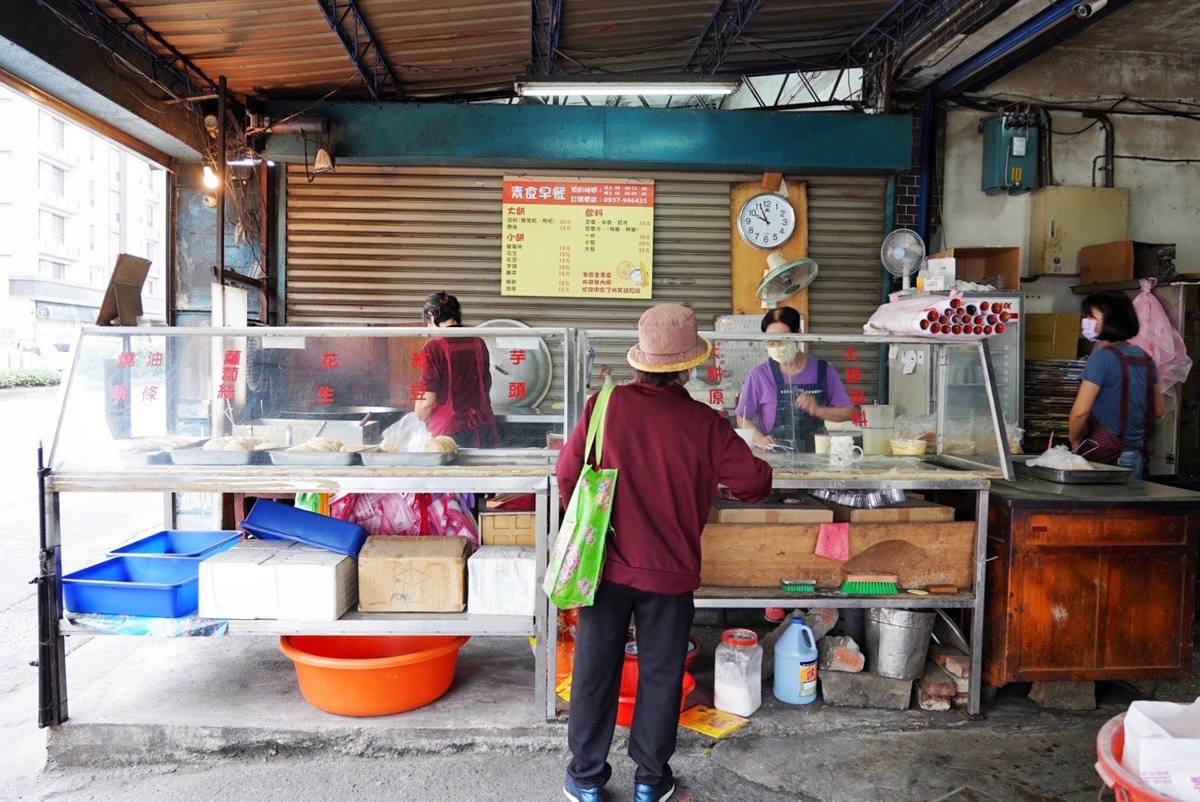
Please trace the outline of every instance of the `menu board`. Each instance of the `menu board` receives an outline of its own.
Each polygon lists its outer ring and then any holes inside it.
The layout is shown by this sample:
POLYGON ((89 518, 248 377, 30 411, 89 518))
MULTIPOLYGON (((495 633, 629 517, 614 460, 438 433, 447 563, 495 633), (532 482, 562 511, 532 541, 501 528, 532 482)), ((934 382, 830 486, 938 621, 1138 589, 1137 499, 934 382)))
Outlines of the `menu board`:
POLYGON ((634 180, 506 177, 503 183, 502 296, 652 299, 654 196, 653 180, 634 180))

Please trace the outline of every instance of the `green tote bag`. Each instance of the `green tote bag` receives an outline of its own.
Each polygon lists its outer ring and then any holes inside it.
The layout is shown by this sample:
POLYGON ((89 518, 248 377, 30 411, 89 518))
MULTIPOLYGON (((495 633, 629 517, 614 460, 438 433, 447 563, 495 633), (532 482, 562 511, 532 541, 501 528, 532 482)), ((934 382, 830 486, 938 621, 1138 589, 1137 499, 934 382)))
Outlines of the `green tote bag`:
POLYGON ((589 422, 582 472, 569 503, 550 560, 543 587, 552 602, 560 609, 570 609, 592 605, 601 578, 605 556, 606 536, 609 528, 616 486, 617 470, 599 468, 602 457, 605 417, 613 388, 610 384, 600 391, 589 422), (591 457, 593 444, 595 448, 594 464, 591 457))

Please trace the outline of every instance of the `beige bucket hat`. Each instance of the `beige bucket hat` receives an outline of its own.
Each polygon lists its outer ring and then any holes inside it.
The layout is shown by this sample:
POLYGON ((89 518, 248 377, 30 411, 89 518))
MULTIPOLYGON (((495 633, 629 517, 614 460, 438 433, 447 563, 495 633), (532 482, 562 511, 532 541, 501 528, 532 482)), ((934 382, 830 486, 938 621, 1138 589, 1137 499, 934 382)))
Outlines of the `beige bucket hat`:
POLYGON ((711 343, 699 336, 695 314, 691 308, 678 304, 666 303, 651 307, 642 314, 638 324, 639 343, 628 351, 627 362, 637 370, 654 373, 678 372, 692 368, 706 361, 712 352, 711 343))

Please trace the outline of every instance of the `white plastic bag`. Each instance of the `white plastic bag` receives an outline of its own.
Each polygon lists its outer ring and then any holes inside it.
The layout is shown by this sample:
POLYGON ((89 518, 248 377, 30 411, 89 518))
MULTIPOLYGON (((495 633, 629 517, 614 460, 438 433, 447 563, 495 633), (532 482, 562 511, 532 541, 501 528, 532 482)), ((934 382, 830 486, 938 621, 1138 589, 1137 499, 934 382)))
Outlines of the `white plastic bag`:
POLYGON ((1035 467, 1044 467, 1059 470, 1095 470, 1090 462, 1082 456, 1072 453, 1067 446, 1060 445, 1049 449, 1042 454, 1026 463, 1027 465, 1035 467))
POLYGON ((421 452, 424 446, 432 437, 425 423, 418 418, 415 413, 408 413, 401 418, 401 420, 384 430, 382 437, 383 443, 389 443, 397 452, 421 452))
POLYGON ((1152 701, 1136 701, 1131 704, 1124 721, 1125 743, 1121 765, 1136 775, 1156 793, 1185 802, 1200 802, 1200 699, 1189 705, 1152 701))
POLYGON ((1131 344, 1138 346, 1155 362, 1159 384, 1163 392, 1166 411, 1170 412, 1175 406, 1177 399, 1176 387, 1186 381, 1193 364, 1186 351, 1186 347, 1179 333, 1171 323, 1160 301, 1151 293, 1156 283, 1156 279, 1144 279, 1140 281, 1141 291, 1133 301, 1140 328, 1139 334, 1130 340, 1131 344))

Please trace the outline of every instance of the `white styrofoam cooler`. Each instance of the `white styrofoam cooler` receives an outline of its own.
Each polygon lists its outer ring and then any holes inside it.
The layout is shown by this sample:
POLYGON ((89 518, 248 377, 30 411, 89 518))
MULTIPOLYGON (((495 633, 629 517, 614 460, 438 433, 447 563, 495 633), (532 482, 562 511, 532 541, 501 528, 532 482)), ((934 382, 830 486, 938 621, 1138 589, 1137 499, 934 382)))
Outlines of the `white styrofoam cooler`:
POLYGON ((201 617, 221 619, 337 620, 357 601, 357 564, 351 557, 289 541, 250 540, 241 542, 229 550, 201 562, 199 572, 199 613, 201 617))
POLYGON ((488 615, 534 615, 535 607, 536 568, 533 546, 482 546, 468 559, 468 613, 488 615))

